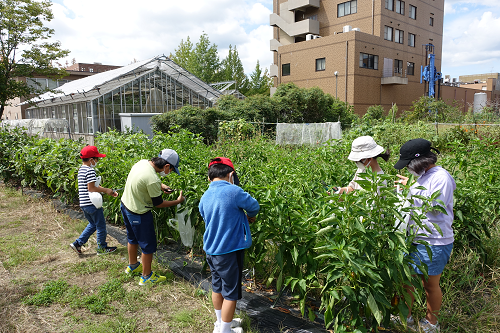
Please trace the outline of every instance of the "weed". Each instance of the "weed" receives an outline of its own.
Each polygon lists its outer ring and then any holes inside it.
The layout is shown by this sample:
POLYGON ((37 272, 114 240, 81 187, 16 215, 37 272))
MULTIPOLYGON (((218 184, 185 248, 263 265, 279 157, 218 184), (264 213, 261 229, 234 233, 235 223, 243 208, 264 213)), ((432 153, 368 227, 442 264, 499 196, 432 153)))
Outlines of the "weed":
POLYGON ((45 284, 43 289, 38 293, 30 297, 25 298, 23 301, 26 305, 47 306, 59 300, 64 294, 68 288, 68 283, 63 280, 58 280, 56 281, 52 281, 45 284))

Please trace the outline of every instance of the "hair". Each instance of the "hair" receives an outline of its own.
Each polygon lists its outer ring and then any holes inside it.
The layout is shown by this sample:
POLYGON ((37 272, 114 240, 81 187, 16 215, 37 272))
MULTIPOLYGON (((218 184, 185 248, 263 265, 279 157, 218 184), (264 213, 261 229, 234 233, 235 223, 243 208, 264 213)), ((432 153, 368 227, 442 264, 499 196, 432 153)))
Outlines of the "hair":
POLYGON ((157 168, 162 169, 166 166, 165 165, 169 164, 171 169, 173 169, 173 166, 164 159, 160 157, 155 157, 151 159, 151 161, 157 168))
POLYGON ((381 157, 383 159, 387 162, 389 160, 390 156, 390 151, 388 148, 384 153, 380 153, 380 154, 374 157, 375 158, 381 157))
POLYGON ((83 162, 87 162, 91 160, 89 159, 96 159, 98 162, 99 157, 90 157, 88 158, 81 158, 83 162))
POLYGON ((234 171, 230 166, 224 164, 218 163, 217 163, 210 166, 208 172, 208 176, 211 181, 216 178, 224 178, 230 173, 234 171))
POLYGON ((424 172, 429 166, 436 163, 437 161, 437 156, 436 154, 432 152, 428 152, 426 155, 418 157, 410 161, 407 166, 408 169, 413 171, 418 174, 420 174, 424 172))

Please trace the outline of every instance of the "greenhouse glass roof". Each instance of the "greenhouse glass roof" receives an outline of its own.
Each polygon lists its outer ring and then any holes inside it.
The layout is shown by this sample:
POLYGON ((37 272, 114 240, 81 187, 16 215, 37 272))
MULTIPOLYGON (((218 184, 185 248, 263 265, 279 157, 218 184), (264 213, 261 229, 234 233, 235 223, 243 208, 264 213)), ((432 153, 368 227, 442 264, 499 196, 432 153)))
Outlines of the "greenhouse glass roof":
POLYGON ((134 63, 117 69, 104 72, 69 82, 59 87, 57 93, 49 92, 43 94, 29 101, 39 105, 51 105, 89 101, 94 99, 132 81, 141 75, 159 70, 210 101, 214 102, 221 96, 221 92, 203 81, 174 62, 166 56, 160 56, 134 63))

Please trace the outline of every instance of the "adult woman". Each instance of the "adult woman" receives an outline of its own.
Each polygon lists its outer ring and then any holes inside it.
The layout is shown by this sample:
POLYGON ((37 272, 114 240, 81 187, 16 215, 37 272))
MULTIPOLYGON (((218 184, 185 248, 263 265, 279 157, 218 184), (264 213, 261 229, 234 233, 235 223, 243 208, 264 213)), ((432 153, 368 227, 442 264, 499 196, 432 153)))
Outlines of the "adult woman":
MULTIPOLYGON (((428 266, 428 280, 424 278, 423 274, 416 265, 412 265, 415 272, 421 276, 427 299, 427 310, 426 317, 419 321, 419 325, 424 332, 428 333, 439 332, 440 328, 437 317, 442 303, 442 294, 439 283, 442 272, 449 259, 453 247, 454 235, 452 227, 453 217, 453 192, 456 187, 455 181, 449 173, 441 167, 436 165, 437 157, 431 150, 432 149, 439 153, 435 148, 431 147, 431 142, 423 139, 415 139, 407 142, 400 148, 400 158, 394 167, 399 170, 406 167, 411 174, 418 178, 410 189, 410 195, 417 195, 429 197, 437 191, 441 191, 438 199, 444 203, 445 214, 437 210, 426 213, 426 219, 422 221, 430 231, 419 227, 411 219, 408 224, 408 231, 418 234, 414 241, 423 240, 429 243, 432 253, 432 261, 428 256, 425 245, 416 244, 417 250, 410 254, 418 265, 421 261, 428 266)), ((420 199, 413 198, 412 206, 418 209, 423 204, 420 199)), ((406 185, 409 178, 399 175, 400 182, 406 185)), ((408 325, 413 325, 413 319, 411 315, 411 303, 409 316, 407 320, 408 325)), ((409 292, 415 289, 411 286, 407 286, 409 292)))
POLYGON ((370 136, 362 136, 355 139, 352 144, 351 151, 348 157, 348 159, 355 162, 358 168, 353 179, 348 186, 340 188, 338 193, 350 192, 361 189, 361 186, 355 181, 363 179, 358 174, 365 172, 366 168, 370 168, 374 172, 380 174, 384 173, 377 162, 377 158, 381 157, 387 162, 390 156, 390 153, 376 143, 374 139, 370 136))

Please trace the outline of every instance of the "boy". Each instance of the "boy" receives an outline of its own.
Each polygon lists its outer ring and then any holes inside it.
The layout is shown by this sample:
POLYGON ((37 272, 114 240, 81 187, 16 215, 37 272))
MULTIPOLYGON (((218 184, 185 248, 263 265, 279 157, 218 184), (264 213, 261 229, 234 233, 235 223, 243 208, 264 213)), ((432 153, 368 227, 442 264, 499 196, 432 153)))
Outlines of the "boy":
POLYGON ((111 189, 99 186, 95 186, 97 178, 94 169, 99 159, 107 155, 99 153, 97 147, 88 145, 81 150, 80 157, 82 160, 82 164, 79 169, 78 174, 78 180, 79 198, 80 206, 89 223, 80 236, 76 241, 69 245, 78 255, 82 254, 81 246, 86 243, 91 235, 97 230, 97 254, 100 255, 110 253, 115 251, 117 247, 108 247, 106 241, 107 232, 105 220, 102 207, 98 208, 91 202, 89 192, 99 192, 108 194, 115 197, 119 194, 111 189))
POLYGON ((162 199, 162 192, 169 193, 174 191, 162 183, 158 175, 165 176, 173 171, 179 175, 179 156, 173 149, 164 149, 155 157, 150 160, 141 160, 132 167, 127 179, 121 201, 121 211, 127 231, 129 264, 125 270, 126 275, 142 274, 138 285, 153 285, 166 280, 165 276, 152 272, 151 268, 153 256, 157 249, 157 243, 155 229, 153 221, 153 215, 151 211, 153 207, 160 208, 175 206, 185 201, 182 190, 177 200, 167 201, 162 199), (142 251, 141 262, 137 261, 137 252, 140 245, 142 251))
POLYGON ((218 321, 214 324, 214 333, 242 333, 241 321, 237 319, 233 320, 237 300, 242 298, 242 290, 241 286, 244 254, 244 250, 250 247, 252 242, 249 224, 254 222, 260 207, 257 201, 239 187, 239 181, 232 163, 230 159, 223 157, 213 158, 209 164, 208 177, 210 181, 209 189, 203 195, 199 204, 199 211, 205 222, 205 232, 203 238, 204 244, 203 248, 207 255, 207 262, 210 268, 212 276, 212 300, 218 321))

